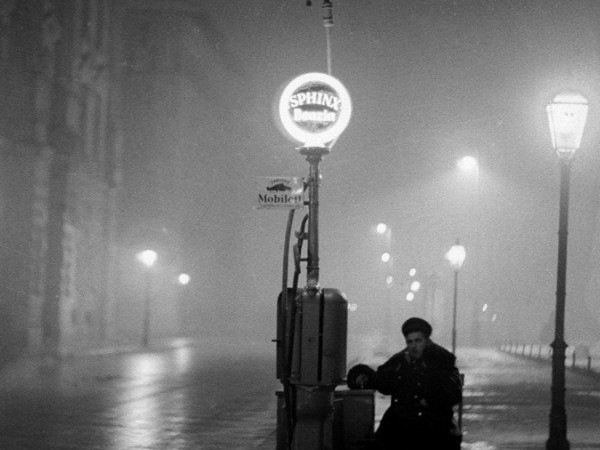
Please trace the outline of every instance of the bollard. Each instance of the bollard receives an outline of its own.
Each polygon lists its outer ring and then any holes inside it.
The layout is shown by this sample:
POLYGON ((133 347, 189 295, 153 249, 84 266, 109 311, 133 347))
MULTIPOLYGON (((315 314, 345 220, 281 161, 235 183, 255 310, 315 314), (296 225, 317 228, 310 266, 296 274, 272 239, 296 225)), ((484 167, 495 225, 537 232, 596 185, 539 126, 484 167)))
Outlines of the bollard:
POLYGON ((588 355, 587 360, 587 370, 590 371, 592 370, 591 363, 592 363, 592 359, 591 355, 588 355))
POLYGON ((572 368, 575 368, 576 366, 576 355, 575 350, 572 355, 572 368))

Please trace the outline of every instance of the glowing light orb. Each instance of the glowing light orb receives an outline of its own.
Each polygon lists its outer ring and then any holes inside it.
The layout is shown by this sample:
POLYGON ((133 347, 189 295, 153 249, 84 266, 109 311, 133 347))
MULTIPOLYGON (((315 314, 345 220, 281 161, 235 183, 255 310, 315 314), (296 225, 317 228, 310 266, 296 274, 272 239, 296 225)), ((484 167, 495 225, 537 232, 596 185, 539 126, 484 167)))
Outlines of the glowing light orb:
POLYGON ((306 147, 325 147, 339 137, 349 123, 352 109, 350 95, 342 83, 337 79, 325 73, 312 72, 301 75, 290 81, 283 91, 279 101, 279 116, 284 129, 292 138, 306 147))
POLYGON ((466 172, 471 172, 477 169, 478 165, 478 163, 477 159, 471 156, 466 156, 457 161, 457 165, 460 170, 466 172))
POLYGON ((156 261, 158 256, 156 252, 152 250, 148 249, 137 254, 136 257, 139 261, 147 267, 149 267, 153 266, 156 261))

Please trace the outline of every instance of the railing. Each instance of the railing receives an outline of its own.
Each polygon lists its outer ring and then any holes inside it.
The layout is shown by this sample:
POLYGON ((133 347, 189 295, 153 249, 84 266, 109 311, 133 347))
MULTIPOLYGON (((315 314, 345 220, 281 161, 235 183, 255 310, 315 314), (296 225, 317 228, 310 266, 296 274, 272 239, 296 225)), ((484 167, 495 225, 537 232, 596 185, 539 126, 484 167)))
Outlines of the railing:
MULTIPOLYGON (((579 346, 567 347, 565 358, 567 367, 591 372, 600 373, 600 355, 592 355, 586 347, 579 346)), ((552 348, 550 345, 536 344, 526 344, 511 342, 506 342, 499 345, 500 350, 507 353, 532 358, 544 360, 551 360, 552 356, 552 348)))

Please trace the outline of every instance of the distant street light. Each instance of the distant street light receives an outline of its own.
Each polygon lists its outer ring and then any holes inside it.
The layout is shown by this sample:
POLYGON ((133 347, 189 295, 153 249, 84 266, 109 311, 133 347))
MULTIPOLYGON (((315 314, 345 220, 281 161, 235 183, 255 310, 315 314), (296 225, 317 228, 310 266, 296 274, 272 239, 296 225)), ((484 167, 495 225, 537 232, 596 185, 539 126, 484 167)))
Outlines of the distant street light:
POLYGON ((581 94, 574 92, 563 92, 555 96, 551 104, 546 107, 553 147, 559 156, 560 168, 560 188, 557 279, 555 325, 555 334, 552 346, 552 368, 551 405, 549 431, 549 437, 546 443, 547 450, 568 450, 570 445, 567 439, 567 425, 565 405, 565 353, 567 345, 564 340, 567 255, 568 214, 569 200, 570 165, 573 155, 580 145, 586 121, 588 109, 588 102, 581 94))
POLYGON ((457 314, 458 280, 458 273, 464 262, 466 256, 466 252, 464 246, 460 245, 458 238, 455 243, 446 254, 446 258, 450 263, 454 271, 454 285, 453 308, 452 337, 452 353, 455 353, 456 349, 456 324, 457 314))
POLYGON ((420 289, 421 285, 421 283, 420 282, 415 280, 415 281, 412 282, 410 288, 411 291, 416 292, 420 289))
POLYGON ((152 279, 150 270, 156 261, 158 257, 157 253, 153 250, 147 249, 137 254, 136 257, 146 268, 145 279, 144 313, 143 321, 142 342, 143 346, 147 347, 149 343, 150 310, 151 290, 151 285, 152 279))
POLYGON ((477 169, 478 167, 478 162, 476 158, 472 156, 465 156, 458 160, 457 165, 460 170, 464 172, 471 172, 477 169))
POLYGON ((157 259, 157 254, 155 251, 151 250, 145 250, 137 254, 137 259, 145 265, 145 266, 149 268, 153 266, 157 259))
POLYGON ((376 230, 378 234, 383 234, 387 231, 388 227, 385 223, 380 223, 376 226, 376 230))
POLYGON ((187 285, 190 281, 191 279, 189 275, 185 273, 181 273, 178 277, 178 282, 182 285, 187 285))

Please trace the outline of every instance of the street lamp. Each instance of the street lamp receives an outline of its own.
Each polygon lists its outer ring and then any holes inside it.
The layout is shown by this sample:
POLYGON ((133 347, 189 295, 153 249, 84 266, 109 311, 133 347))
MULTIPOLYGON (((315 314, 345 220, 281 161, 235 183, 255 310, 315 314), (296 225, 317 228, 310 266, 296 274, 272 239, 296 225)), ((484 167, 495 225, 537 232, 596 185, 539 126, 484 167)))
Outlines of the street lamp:
POLYGON ((181 273, 178 277, 178 282, 182 285, 186 285, 190 282, 191 278, 187 273, 181 273))
POLYGON ((472 156, 465 156, 463 157, 457 161, 457 165, 460 170, 464 172, 472 172, 478 169, 478 162, 476 158, 472 156))
POLYGON ((412 282, 410 288, 411 291, 416 292, 420 289, 421 285, 421 283, 420 282, 415 280, 415 281, 412 282))
POLYGON ((456 242, 445 255, 454 270, 454 285, 453 308, 452 337, 452 353, 455 353, 456 349, 456 329, 458 286, 458 273, 466 257, 466 252, 464 246, 460 245, 458 238, 456 242))
POLYGON ((560 168, 560 189, 557 278, 556 299, 555 330, 552 359, 551 404, 549 431, 549 437, 545 446, 549 450, 568 450, 570 445, 567 439, 567 425, 565 405, 565 352, 567 345, 564 340, 567 254, 568 215, 570 170, 571 160, 575 152, 580 146, 587 116, 588 108, 587 100, 580 94, 576 92, 563 92, 556 95, 551 103, 546 108, 553 147, 559 156, 560 168))
POLYGON ((137 254, 136 258, 146 267, 145 280, 144 313, 143 322, 142 343, 144 347, 147 347, 149 343, 150 307, 151 291, 151 272, 150 270, 156 261, 158 257, 157 253, 153 250, 147 249, 137 254))

